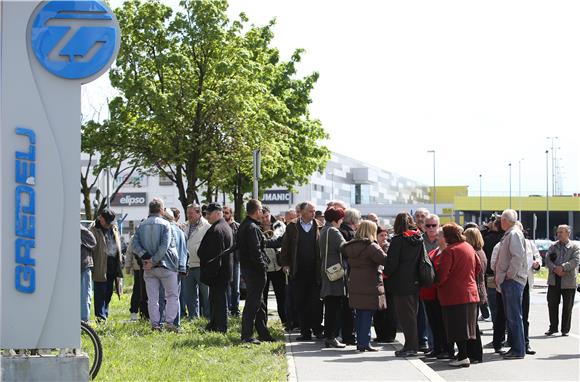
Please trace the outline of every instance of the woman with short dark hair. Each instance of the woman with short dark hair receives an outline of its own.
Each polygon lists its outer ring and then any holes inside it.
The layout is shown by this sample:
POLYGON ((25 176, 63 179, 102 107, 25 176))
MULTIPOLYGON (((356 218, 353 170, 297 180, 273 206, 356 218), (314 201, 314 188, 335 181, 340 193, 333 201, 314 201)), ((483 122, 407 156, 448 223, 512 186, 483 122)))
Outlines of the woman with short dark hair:
POLYGON ((437 294, 442 308, 443 317, 448 343, 456 342, 459 350, 456 360, 450 361, 449 365, 457 367, 469 367, 472 357, 475 361, 479 361, 478 356, 470 352, 471 343, 477 340, 477 318, 479 298, 476 280, 476 276, 482 269, 479 258, 472 246, 467 243, 461 227, 453 222, 443 225, 443 234, 447 245, 442 254, 438 270, 437 294))
POLYGON ((392 292, 397 318, 402 327, 405 338, 404 348, 394 353, 399 357, 417 356, 418 346, 417 315, 419 300, 418 262, 425 250, 421 231, 417 229, 411 216, 407 213, 399 213, 396 217, 394 225, 395 235, 392 239, 388 250, 384 273, 388 277, 387 288, 392 292))

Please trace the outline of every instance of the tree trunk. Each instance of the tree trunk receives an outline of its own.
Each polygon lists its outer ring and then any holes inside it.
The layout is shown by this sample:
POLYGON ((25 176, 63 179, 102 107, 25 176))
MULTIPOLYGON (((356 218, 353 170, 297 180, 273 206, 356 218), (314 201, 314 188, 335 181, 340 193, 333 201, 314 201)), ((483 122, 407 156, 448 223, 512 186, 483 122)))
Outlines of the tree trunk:
POLYGON ((234 202, 235 220, 241 223, 242 215, 243 203, 242 180, 242 175, 238 168, 236 176, 236 185, 234 193, 234 202))

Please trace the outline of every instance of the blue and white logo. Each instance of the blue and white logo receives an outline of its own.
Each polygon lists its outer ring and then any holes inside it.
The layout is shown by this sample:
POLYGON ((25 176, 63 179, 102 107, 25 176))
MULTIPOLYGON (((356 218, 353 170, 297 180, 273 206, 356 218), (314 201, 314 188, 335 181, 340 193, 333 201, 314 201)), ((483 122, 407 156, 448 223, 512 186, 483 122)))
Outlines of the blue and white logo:
POLYGON ((89 77, 107 69, 114 59, 118 50, 120 35, 119 27, 113 14, 106 4, 101 1, 80 0, 82 1, 51 1, 43 5, 32 23, 31 38, 32 50, 42 66, 55 75, 69 79, 80 79, 89 77))

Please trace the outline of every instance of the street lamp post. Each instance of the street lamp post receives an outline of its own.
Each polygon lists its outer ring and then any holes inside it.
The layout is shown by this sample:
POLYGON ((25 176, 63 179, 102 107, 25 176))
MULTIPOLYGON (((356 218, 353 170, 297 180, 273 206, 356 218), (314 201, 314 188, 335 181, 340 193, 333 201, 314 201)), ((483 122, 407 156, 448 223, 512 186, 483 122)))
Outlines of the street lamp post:
POLYGON ((482 219, 482 174, 480 174, 479 177, 480 187, 479 192, 480 190, 480 205, 479 218, 479 222, 480 226, 483 222, 482 219))
POLYGON ((522 213, 521 206, 522 202, 521 197, 522 199, 521 190, 521 162, 525 159, 521 158, 518 162, 518 202, 519 210, 518 217, 519 215, 519 220, 522 221, 522 213))
POLYGON ((512 169, 512 165, 513 164, 509 163, 509 201, 509 207, 511 210, 512 206, 512 169))
POLYGON ((436 164, 435 154, 435 150, 429 150, 428 153, 432 153, 433 155, 433 213, 437 215, 436 195, 436 167, 435 162, 436 164))
POLYGON ((546 239, 550 241, 550 237, 549 233, 550 229, 549 216, 549 151, 547 150, 545 151, 546 157, 546 239))

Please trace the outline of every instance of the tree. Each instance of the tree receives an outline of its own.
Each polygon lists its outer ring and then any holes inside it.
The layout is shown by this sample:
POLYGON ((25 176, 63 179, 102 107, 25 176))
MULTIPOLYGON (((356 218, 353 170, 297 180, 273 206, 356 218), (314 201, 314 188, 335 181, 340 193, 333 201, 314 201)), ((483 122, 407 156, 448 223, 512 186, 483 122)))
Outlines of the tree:
POLYGON ((273 22, 264 27, 251 27, 246 31, 247 18, 242 14, 239 19, 231 22, 226 15, 227 2, 223 0, 181 1, 183 12, 173 14, 173 10, 157 1, 129 0, 116 10, 123 34, 123 40, 115 68, 110 71, 111 82, 121 93, 120 101, 135 118, 134 133, 138 136, 125 148, 175 183, 183 209, 193 201, 200 202, 199 189, 206 188, 205 199, 210 200, 219 188, 237 196, 246 191, 251 168, 251 151, 260 148, 263 153, 264 185, 281 184, 291 185, 304 182, 313 171, 323 168, 328 156, 328 150, 317 143, 326 136, 319 122, 309 118, 307 107, 310 102, 309 95, 318 75, 314 74, 303 79, 295 79, 295 64, 301 59, 299 50, 288 63, 280 62, 278 50, 270 47, 273 22))
POLYGON ((80 181, 86 220, 92 220, 106 205, 107 198, 112 201, 124 185, 131 181, 132 175, 139 171, 142 160, 123 149, 132 138, 131 120, 119 98, 109 103, 111 118, 100 123, 93 120, 89 120, 81 125, 81 151, 89 155, 88 163, 85 170, 81 172, 80 181), (113 180, 120 179, 109 196, 100 189, 94 190, 100 175, 110 171, 109 175, 113 180), (91 196, 91 191, 95 191, 95 197, 96 207, 93 214, 93 206, 91 196))

